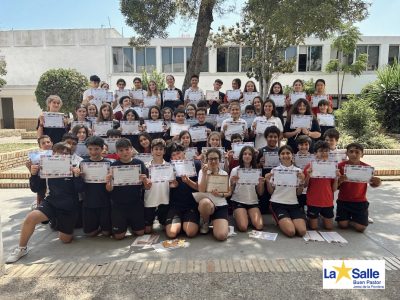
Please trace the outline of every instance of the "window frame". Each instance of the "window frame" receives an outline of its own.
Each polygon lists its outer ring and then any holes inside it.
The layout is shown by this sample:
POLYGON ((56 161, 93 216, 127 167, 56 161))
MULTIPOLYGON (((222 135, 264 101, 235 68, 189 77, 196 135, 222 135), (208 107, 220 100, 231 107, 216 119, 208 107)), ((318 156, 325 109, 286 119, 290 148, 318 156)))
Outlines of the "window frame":
POLYGON ((395 57, 392 58, 396 58, 398 63, 400 62, 400 44, 389 44, 389 48, 387 62, 388 65, 392 65, 394 62, 395 61, 391 62, 390 63, 390 58, 389 53, 390 55, 390 48, 393 47, 397 48, 398 53, 397 54, 397 58, 395 57))
POLYGON ((365 71, 368 72, 374 72, 379 69, 379 61, 381 53, 381 45, 379 44, 357 44, 354 53, 353 57, 354 55, 353 64, 357 58, 357 53, 358 47, 367 47, 367 51, 366 53, 368 56, 367 65, 365 71), (376 69, 371 69, 371 70, 368 68, 369 64, 369 49, 371 46, 378 47, 378 52, 376 69))

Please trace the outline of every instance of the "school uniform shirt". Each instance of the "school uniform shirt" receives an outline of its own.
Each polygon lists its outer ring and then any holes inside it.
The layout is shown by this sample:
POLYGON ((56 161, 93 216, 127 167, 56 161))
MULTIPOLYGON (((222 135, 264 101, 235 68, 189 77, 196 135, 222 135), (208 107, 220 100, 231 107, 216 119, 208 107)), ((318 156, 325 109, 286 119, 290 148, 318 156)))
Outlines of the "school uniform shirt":
MULTIPOLYGON (((271 202, 290 205, 298 204, 297 194, 296 191, 296 187, 275 186, 275 189, 271 196, 270 202, 271 202)), ((296 171, 301 172, 303 171, 299 168, 292 165, 289 167, 283 166, 281 163, 279 166, 272 169, 272 173, 275 170, 298 170, 296 171)))
MULTIPOLYGON (((256 190, 256 186, 254 185, 242 184, 236 184, 232 195, 231 200, 240 203, 242 203, 247 205, 251 205, 258 204, 258 196, 256 190)), ((230 177, 231 178, 234 176, 238 176, 238 169, 241 167, 240 166, 234 167, 231 172, 230 177)))
POLYGON ((84 188, 84 183, 81 177, 74 177, 52 178, 46 180, 42 180, 39 175, 32 175, 29 180, 30 187, 32 191, 36 193, 46 188, 47 184, 48 191, 48 195, 46 196, 45 201, 49 201, 55 208, 62 210, 68 211, 72 211, 76 210, 79 206, 79 198, 78 193, 83 192, 84 188))
MULTIPOLYGON (((344 181, 340 184, 339 188, 339 192, 337 200, 341 201, 352 202, 367 202, 366 194, 368 185, 367 183, 349 182, 344 181)), ((346 161, 338 163, 338 168, 341 174, 344 175, 344 169, 346 165, 351 165, 350 161, 346 161)), ((361 161, 359 165, 364 166, 371 166, 361 161)))
MULTIPOLYGON (((193 189, 188 185, 182 181, 181 177, 175 177, 179 185, 175 188, 170 188, 170 198, 169 203, 171 208, 182 209, 180 210, 193 209, 197 209, 198 205, 193 196, 193 193, 198 191, 193 189)), ((196 173, 198 174, 201 168, 201 163, 197 161, 194 161, 195 165, 196 173)), ((198 182, 198 176, 194 176, 189 178, 194 182, 198 182)))
MULTIPOLYGON (((165 205, 169 204, 169 194, 170 192, 169 181, 164 181, 166 182, 152 182, 152 186, 149 190, 145 190, 144 199, 144 203, 145 207, 157 207, 160 205, 165 205)), ((153 159, 152 161, 146 164, 146 167, 149 169, 154 164, 153 159)), ((161 165, 165 165, 166 161, 164 159, 161 165)), ((149 170, 148 171, 150 174, 149 170)))
MULTIPOLYGON (((206 193, 208 198, 213 202, 215 206, 222 206, 227 205, 227 201, 225 197, 219 197, 215 196, 211 193, 206 193)), ((203 175, 204 177, 203 170, 200 170, 198 178, 198 182, 201 182, 203 175)), ((220 168, 218 172, 218 175, 228 175, 228 173, 220 168)), ((211 170, 208 170, 207 173, 209 175, 212 173, 211 170)), ((228 181, 228 187, 229 185, 229 179, 228 181)))
POLYGON ((83 158, 74 153, 73 155, 72 153, 71 160, 72 166, 77 167, 79 167, 81 162, 83 161, 83 158))
MULTIPOLYGON (((315 115, 317 115, 317 113, 320 113, 319 107, 312 107, 312 96, 319 96, 315 94, 313 95, 307 95, 307 99, 310 103, 312 109, 312 113, 315 115)), ((329 107, 332 108, 333 108, 333 99, 331 95, 320 95, 323 96, 327 96, 327 99, 329 103, 329 107)))
POLYGON ((176 107, 184 103, 184 99, 183 92, 179 89, 175 87, 175 88, 172 89, 168 88, 164 89, 161 93, 161 107, 163 108, 168 107, 172 109, 173 110, 175 110, 176 107), (167 90, 174 90, 178 92, 179 96, 179 100, 171 101, 164 101, 163 98, 163 92, 167 90))
MULTIPOLYGON (((136 203, 141 202, 143 203, 143 184, 138 185, 114 186, 111 195, 111 202, 113 206, 124 207, 135 206, 136 203)), ((111 166, 139 165, 141 170, 140 173, 147 175, 147 170, 143 162, 137 159, 133 158, 131 162, 127 163, 124 163, 118 160, 112 163, 111 166)))
MULTIPOLYGON (((272 115, 269 119, 265 116, 258 116, 254 119, 253 124, 253 125, 258 123, 257 122, 260 120, 263 121, 267 121, 273 123, 282 133, 283 131, 283 126, 281 121, 280 118, 273 116, 272 115)), ((261 148, 267 145, 266 138, 265 140, 264 134, 256 134, 255 141, 255 148, 261 148)))
MULTIPOLYGON (((331 178, 315 178, 311 177, 308 184, 307 191, 307 199, 306 203, 308 206, 325 207, 333 207, 334 205, 333 200, 334 202, 334 194, 332 190, 332 185, 335 180, 331 178)), ((304 175, 307 176, 307 171, 312 166, 310 162, 304 169, 304 175)))
MULTIPOLYGON (((295 154, 296 153, 298 152, 297 144, 295 140, 297 137, 296 135, 287 139, 287 145, 291 146, 295 154)), ((321 131, 320 127, 316 118, 313 118, 312 123, 312 125, 310 131, 313 132, 321 132, 321 131)), ((284 133, 287 132, 291 132, 295 131, 295 129, 291 129, 290 126, 291 125, 289 120, 287 120, 284 126, 284 133)), ((310 153, 313 153, 314 140, 315 139, 311 138, 312 142, 312 145, 310 145, 310 153)), ((300 135, 301 135, 301 133, 297 134, 300 135)))
MULTIPOLYGON (((248 129, 246 120, 239 118, 238 120, 234 121, 235 120, 231 117, 228 118, 222 121, 221 127, 220 130, 222 132, 224 132, 223 127, 224 129, 224 125, 228 122, 238 122, 242 123, 245 129, 244 131, 248 129)), ((225 140, 229 141, 229 142, 231 141, 231 137, 227 137, 225 134, 225 140)), ((242 138, 244 136, 242 132, 241 134, 242 138)))
MULTIPOLYGON (((83 206, 88 208, 92 208, 109 207, 110 205, 110 193, 106 189, 106 183, 88 183, 84 182, 84 189, 83 206)), ((99 161, 94 161, 89 158, 81 161, 84 162, 111 162, 105 158, 99 161)))
POLYGON ((225 93, 219 91, 219 102, 217 101, 213 101, 211 105, 210 104, 209 114, 219 114, 218 107, 221 103, 223 103, 225 97, 225 93))

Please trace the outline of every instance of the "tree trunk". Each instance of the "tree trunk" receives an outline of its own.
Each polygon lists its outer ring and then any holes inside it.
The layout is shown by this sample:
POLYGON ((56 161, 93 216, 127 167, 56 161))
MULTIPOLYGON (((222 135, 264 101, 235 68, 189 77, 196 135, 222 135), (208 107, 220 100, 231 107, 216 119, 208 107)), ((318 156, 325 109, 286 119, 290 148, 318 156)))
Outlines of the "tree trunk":
POLYGON ((184 92, 190 85, 190 79, 192 75, 199 75, 201 69, 204 52, 206 45, 207 40, 211 29, 211 24, 213 21, 213 10, 217 0, 202 0, 200 6, 197 24, 196 31, 193 41, 192 45, 192 49, 191 56, 182 88, 184 92))

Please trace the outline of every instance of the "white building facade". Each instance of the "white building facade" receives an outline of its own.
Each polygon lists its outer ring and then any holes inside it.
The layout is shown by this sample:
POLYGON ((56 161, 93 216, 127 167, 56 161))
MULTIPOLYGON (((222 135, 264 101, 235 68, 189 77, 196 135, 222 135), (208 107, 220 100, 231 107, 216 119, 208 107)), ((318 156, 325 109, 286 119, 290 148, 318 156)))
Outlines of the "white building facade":
MULTIPOLYGON (((0 59, 5 59, 7 63, 7 85, 0 92, 1 101, 0 110, 1 127, 34 129, 40 109, 33 94, 41 74, 51 68, 73 68, 87 76, 95 74, 110 84, 110 88, 114 90, 117 79, 124 78, 131 88, 133 78, 141 75, 144 69, 149 72, 153 70, 166 74, 173 74, 176 80, 176 86, 181 88, 191 52, 192 38, 153 39, 145 49, 136 49, 129 46, 129 38, 123 38, 115 29, 72 29, 70 30, 38 30, 16 31, 0 31, 0 59)), ((283 86, 292 84, 295 79, 305 80, 322 78, 326 81, 327 93, 337 94, 336 74, 328 74, 324 72, 326 64, 335 56, 330 40, 322 41, 310 38, 302 45, 290 47, 285 51, 286 58, 297 58, 294 73, 277 75, 274 81, 280 81, 283 86)), ((204 90, 211 89, 215 79, 219 78, 224 82, 223 90, 230 88, 232 79, 240 78, 244 84, 248 79, 241 63, 242 57, 251 54, 251 49, 234 46, 215 48, 208 46, 205 52, 199 86, 204 90)), ((344 94, 357 94, 368 83, 376 79, 375 69, 399 59, 400 45, 400 36, 364 36, 359 43, 353 59, 362 52, 369 55, 366 71, 359 77, 346 76, 344 87, 344 94)))

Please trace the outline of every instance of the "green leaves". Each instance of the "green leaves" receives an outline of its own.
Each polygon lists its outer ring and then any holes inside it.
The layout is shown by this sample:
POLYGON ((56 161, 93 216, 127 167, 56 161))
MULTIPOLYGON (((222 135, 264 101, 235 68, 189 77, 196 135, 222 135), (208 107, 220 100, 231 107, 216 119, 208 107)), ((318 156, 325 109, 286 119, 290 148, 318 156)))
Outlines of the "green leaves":
POLYGON ((83 93, 88 87, 89 82, 85 76, 74 69, 51 69, 41 75, 35 93, 36 99, 39 105, 43 110, 46 109, 46 100, 49 95, 56 95, 60 96, 63 102, 62 111, 66 113, 74 111, 76 106, 81 102, 83 93))
MULTIPOLYGON (((7 74, 6 67, 6 62, 4 60, 0 60, 0 76, 3 76, 7 74)), ((0 88, 6 85, 7 84, 6 80, 0 77, 0 88)))

